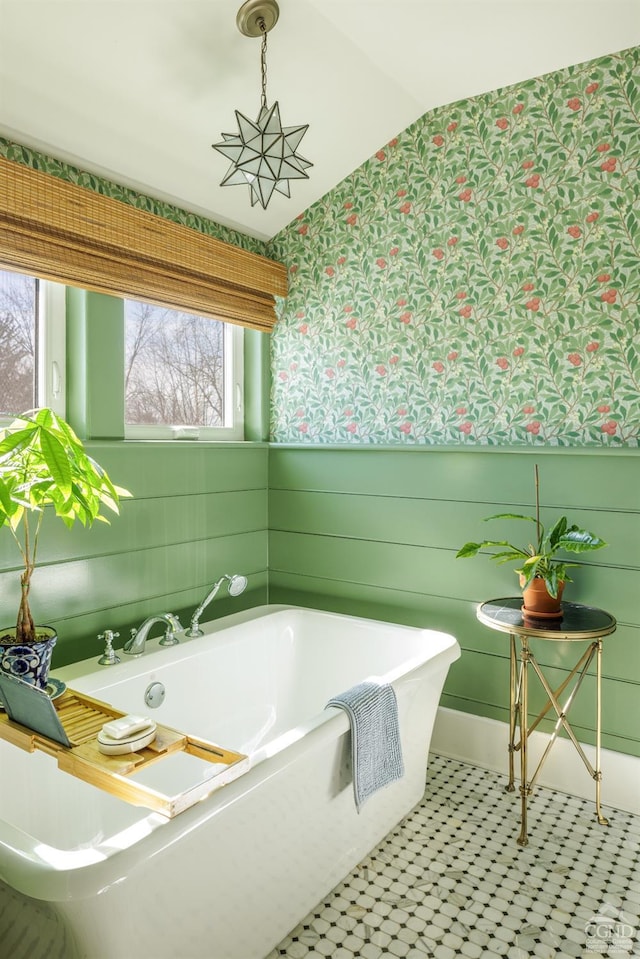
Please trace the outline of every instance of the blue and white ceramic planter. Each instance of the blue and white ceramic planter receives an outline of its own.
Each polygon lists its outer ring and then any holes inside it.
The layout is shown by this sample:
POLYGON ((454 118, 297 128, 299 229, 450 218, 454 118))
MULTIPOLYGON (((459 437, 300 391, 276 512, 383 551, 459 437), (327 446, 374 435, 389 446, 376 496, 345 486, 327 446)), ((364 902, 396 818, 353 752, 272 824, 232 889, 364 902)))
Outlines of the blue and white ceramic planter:
POLYGON ((0 670, 18 677, 29 684, 34 685, 42 689, 46 688, 53 649, 57 640, 57 632, 51 627, 39 625, 36 629, 38 640, 31 644, 19 644, 14 641, 8 641, 7 637, 15 637, 15 627, 0 629, 0 670))

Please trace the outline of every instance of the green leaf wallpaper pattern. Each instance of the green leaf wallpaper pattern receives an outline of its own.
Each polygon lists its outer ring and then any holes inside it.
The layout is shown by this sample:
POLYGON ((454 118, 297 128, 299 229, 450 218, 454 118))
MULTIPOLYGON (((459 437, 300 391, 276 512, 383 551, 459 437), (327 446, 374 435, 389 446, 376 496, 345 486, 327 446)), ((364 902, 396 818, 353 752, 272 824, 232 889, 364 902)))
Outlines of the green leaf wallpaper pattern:
POLYGON ((289 266, 290 292, 273 335, 272 439, 279 442, 398 444, 455 444, 591 446, 638 446, 640 434, 640 90, 640 48, 636 48, 429 112, 399 135, 271 241, 267 253, 289 266))
POLYGON ((0 156, 60 178, 66 181, 127 204, 233 245, 258 254, 264 254, 264 242, 223 226, 211 220, 117 184, 107 179, 82 170, 58 159, 42 154, 0 136, 0 156))

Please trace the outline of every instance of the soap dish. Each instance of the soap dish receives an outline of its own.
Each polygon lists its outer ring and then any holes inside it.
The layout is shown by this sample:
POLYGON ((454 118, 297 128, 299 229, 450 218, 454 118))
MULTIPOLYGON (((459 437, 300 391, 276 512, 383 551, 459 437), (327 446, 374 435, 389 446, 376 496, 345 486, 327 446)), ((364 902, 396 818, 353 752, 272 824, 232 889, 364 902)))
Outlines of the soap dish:
POLYGON ((121 755, 136 752, 148 746, 156 738, 156 724, 152 723, 148 728, 129 737, 117 740, 109 736, 102 731, 97 734, 97 742, 99 751, 104 754, 111 755, 121 755))

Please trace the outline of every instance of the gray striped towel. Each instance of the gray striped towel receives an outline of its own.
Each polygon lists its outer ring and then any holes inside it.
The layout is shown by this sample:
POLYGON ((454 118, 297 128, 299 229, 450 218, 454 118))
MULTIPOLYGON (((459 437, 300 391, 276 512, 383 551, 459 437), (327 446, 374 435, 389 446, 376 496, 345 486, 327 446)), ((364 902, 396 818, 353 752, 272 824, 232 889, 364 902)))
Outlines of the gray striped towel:
POLYGON ((351 751, 354 798, 358 812, 366 800, 379 789, 401 778, 404 774, 404 768, 399 730, 397 702, 394 689, 389 685, 363 682, 332 698, 326 705, 344 709, 349 717, 351 728, 351 751))

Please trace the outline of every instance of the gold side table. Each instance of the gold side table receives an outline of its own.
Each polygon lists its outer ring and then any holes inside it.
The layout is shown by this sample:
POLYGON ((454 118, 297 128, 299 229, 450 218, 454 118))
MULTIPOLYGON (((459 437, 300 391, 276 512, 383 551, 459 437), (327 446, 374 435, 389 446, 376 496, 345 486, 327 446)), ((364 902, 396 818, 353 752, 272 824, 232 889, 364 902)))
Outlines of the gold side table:
POLYGON ((509 733, 509 783, 506 791, 514 791, 514 753, 520 752, 521 831, 517 841, 522 846, 527 846, 527 803, 543 765, 560 731, 564 729, 596 784, 596 813, 599 825, 608 825, 600 806, 601 767, 601 720, 602 638, 616 630, 616 620, 605 610, 567 602, 562 602, 562 618, 555 620, 532 619, 522 612, 522 596, 490 600, 481 604, 477 611, 477 619, 487 627, 510 634, 510 710, 509 733), (567 719, 571 707, 594 657, 596 661, 596 736, 595 769, 589 762, 567 719), (562 683, 553 690, 530 648, 530 640, 561 642, 589 642, 588 646, 562 683), (557 718, 551 737, 531 777, 528 772, 528 738, 553 707, 557 718), (536 673, 546 695, 546 704, 530 725, 528 717, 528 686, 529 666, 536 673), (566 689, 569 693, 563 704, 559 701, 566 689), (519 669, 517 646, 520 642, 519 669))

